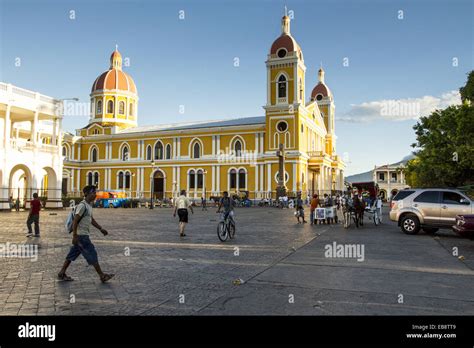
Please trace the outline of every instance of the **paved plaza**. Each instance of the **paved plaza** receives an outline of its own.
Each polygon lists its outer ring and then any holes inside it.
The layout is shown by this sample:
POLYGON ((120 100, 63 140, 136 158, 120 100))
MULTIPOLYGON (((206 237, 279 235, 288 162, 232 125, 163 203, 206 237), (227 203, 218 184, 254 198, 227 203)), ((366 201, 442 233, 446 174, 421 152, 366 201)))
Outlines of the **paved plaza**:
POLYGON ((67 271, 76 280, 71 282, 57 281, 56 276, 71 244, 70 236, 63 230, 67 211, 43 211, 41 217, 41 239, 25 237, 27 212, 0 213, 0 243, 37 243, 39 252, 37 261, 17 258, 0 258, 0 315, 295 315, 366 315, 370 314, 407 315, 474 315, 474 241, 460 238, 447 229, 432 237, 423 233, 413 236, 403 234, 398 227, 384 216, 384 224, 376 227, 369 221, 360 230, 352 226, 347 231, 340 225, 297 225, 292 210, 254 207, 236 209, 237 231, 235 240, 222 243, 216 238, 217 215, 214 208, 205 213, 198 209, 191 215, 186 237, 179 239, 177 223, 170 208, 148 209, 95 209, 95 219, 111 233, 105 238, 95 229, 92 234, 103 270, 117 274, 111 282, 102 284, 95 272, 81 256, 67 271), (330 258, 325 256, 326 245, 340 244, 364 245, 364 260, 359 262, 356 258, 330 258), (457 248, 458 255, 453 256, 453 248, 457 248))

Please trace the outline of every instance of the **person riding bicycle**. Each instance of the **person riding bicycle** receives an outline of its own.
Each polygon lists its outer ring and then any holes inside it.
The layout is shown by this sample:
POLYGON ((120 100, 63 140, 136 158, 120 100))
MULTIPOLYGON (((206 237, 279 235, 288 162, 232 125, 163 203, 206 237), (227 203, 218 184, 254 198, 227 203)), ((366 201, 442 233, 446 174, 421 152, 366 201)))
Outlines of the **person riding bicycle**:
POLYGON ((230 197, 227 191, 223 191, 223 198, 220 199, 219 206, 217 212, 218 214, 220 211, 222 207, 224 210, 224 220, 225 220, 230 216, 231 219, 233 219, 234 200, 230 197))

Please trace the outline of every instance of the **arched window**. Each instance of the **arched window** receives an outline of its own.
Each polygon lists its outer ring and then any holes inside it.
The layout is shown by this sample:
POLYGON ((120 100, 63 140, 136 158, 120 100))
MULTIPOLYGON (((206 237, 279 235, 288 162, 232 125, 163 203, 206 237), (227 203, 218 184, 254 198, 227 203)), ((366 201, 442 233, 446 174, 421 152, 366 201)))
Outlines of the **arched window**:
POLYGON ((155 160, 162 160, 164 158, 163 155, 163 144, 159 140, 155 145, 155 150, 154 148, 155 154, 155 160))
POLYGON ((285 148, 290 148, 291 146, 290 137, 290 133, 288 130, 285 134, 285 148))
POLYGON ((121 170, 118 174, 118 187, 119 189, 123 189, 124 187, 124 174, 121 170))
POLYGON ((281 75, 278 80, 278 98, 286 98, 287 94, 287 81, 285 76, 283 75, 281 75))
POLYGON ((130 103, 129 106, 129 116, 133 116, 134 114, 134 112, 133 103, 130 103))
POLYGON ((89 185, 93 185, 93 176, 92 172, 89 172, 88 175, 87 180, 87 184, 89 185))
POLYGON ((114 111, 114 102, 111 100, 109 100, 107 104, 107 113, 112 113, 113 115, 114 111))
POLYGON ((239 189, 247 188, 246 187, 246 173, 244 169, 240 169, 239 172, 239 186, 238 184, 239 189))
POLYGON ((126 172, 125 177, 125 183, 124 185, 125 189, 130 189, 131 187, 131 174, 128 172, 126 172))
POLYGON ((94 147, 91 152, 91 161, 93 162, 97 162, 98 158, 97 148, 94 147))
POLYGON ((152 158, 152 149, 151 145, 148 145, 146 151, 146 160, 150 161, 152 158))
POLYGON ((65 157, 66 161, 68 158, 68 150, 66 146, 63 146, 62 149, 62 156, 65 157))
POLYGON ((97 187, 98 187, 99 183, 99 174, 100 173, 96 172, 94 174, 94 181, 93 185, 97 187))
POLYGON ((128 161, 129 159, 129 150, 128 146, 124 146, 122 149, 122 156, 121 154, 122 161, 128 161))
POLYGON ((236 189, 237 185, 237 180, 236 175, 237 177, 237 173, 235 169, 232 169, 229 173, 229 177, 230 189, 236 189))
POLYGON ((242 144, 240 140, 237 140, 234 144, 234 148, 235 156, 240 157, 242 154, 242 144))
POLYGON ((194 170, 190 170, 192 171, 189 171, 189 188, 191 189, 195 189, 195 174, 194 170))
POLYGON ((198 189, 202 189, 203 187, 203 172, 202 170, 198 170, 197 173, 197 187, 198 189))
POLYGON ((172 145, 168 144, 166 146, 166 159, 171 159, 171 146, 172 145))
POLYGON ((100 99, 97 103, 97 105, 96 114, 101 115, 102 113, 102 102, 100 99))
POLYGON ((119 114, 124 115, 125 115, 125 103, 124 101, 120 101, 119 104, 119 114))
POLYGON ((201 156, 201 152, 200 145, 197 141, 193 146, 193 158, 200 158, 201 156))

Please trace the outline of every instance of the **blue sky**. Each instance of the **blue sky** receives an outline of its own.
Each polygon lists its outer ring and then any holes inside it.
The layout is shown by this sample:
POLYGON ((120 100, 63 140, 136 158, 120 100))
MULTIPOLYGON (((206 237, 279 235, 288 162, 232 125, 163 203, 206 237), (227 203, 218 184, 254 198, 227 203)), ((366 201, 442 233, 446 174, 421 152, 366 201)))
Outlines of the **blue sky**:
MULTIPOLYGON (((140 99, 138 111, 140 125, 264 115, 262 107, 266 101, 266 75, 265 60, 272 42, 280 35, 280 21, 285 4, 294 14, 290 31, 302 48, 307 69, 306 82, 306 98, 317 81, 317 71, 322 61, 326 72, 326 82, 334 94, 336 106, 337 151, 348 158, 347 175, 370 169, 374 166, 398 161, 412 150, 410 145, 415 139, 412 127, 415 122, 413 115, 398 115, 396 111, 380 116, 380 108, 390 100, 408 103, 419 107, 421 113, 455 102, 457 97, 450 92, 465 84, 466 75, 473 67, 473 3, 469 0, 399 1, 351 0, 319 1, 301 0, 233 1, 146 1, 142 0, 78 1, 59 0, 49 1, 0 0, 0 80, 58 98, 77 97, 83 102, 88 102, 91 85, 96 77, 108 68, 110 54, 117 43, 123 56, 130 59, 131 66, 123 69, 135 79, 140 99), (185 20, 179 20, 179 10, 185 10, 185 20), (21 67, 14 66, 16 57, 21 57, 21 67), (234 67, 234 57, 239 57, 240 67, 234 67), (70 20, 70 10, 74 10, 76 19, 70 20), (185 105, 184 115, 179 112, 179 105, 185 105), (344 57, 349 58, 349 66, 343 66, 344 57), (404 19, 398 19, 402 10, 404 19)), ((84 126, 88 118, 83 116, 66 116, 64 128, 70 130, 84 126)))

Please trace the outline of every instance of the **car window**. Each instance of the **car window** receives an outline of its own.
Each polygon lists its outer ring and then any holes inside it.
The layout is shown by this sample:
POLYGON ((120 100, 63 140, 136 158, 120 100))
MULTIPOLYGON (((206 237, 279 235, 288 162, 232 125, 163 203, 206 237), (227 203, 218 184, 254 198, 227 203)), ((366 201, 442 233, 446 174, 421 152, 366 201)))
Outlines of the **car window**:
POLYGON ((461 204, 461 199, 465 199, 464 197, 459 194, 455 192, 443 192, 443 197, 442 202, 445 204, 461 204))
POLYGON ((401 191, 396 194, 392 200, 395 201, 402 200, 415 192, 416 191, 410 190, 406 190, 408 191, 401 191))
POLYGON ((439 191, 426 191, 424 192, 423 192, 414 199, 414 202, 431 203, 439 203, 439 191))

